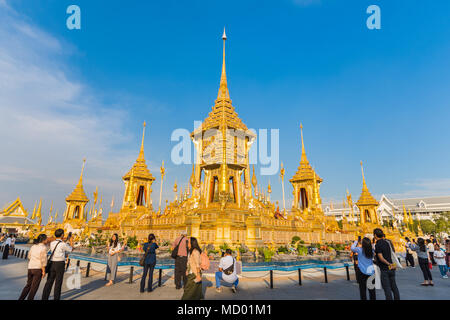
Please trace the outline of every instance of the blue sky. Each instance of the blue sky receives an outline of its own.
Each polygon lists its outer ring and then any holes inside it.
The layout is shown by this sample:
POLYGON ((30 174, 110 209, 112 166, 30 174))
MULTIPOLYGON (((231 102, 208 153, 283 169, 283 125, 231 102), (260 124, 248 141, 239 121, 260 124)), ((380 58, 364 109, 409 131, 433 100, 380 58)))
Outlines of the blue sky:
MULTIPOLYGON (((299 123, 303 123, 308 158, 324 181, 320 190, 324 201, 341 201, 348 187, 356 200, 361 190, 360 160, 364 161, 368 185, 374 195, 386 194, 407 197, 450 194, 449 138, 450 102, 450 26, 448 1, 310 0, 261 1, 126 1, 48 0, 44 1, 0 0, 0 178, 0 206, 20 196, 29 210, 41 196, 47 211, 52 199, 60 213, 64 210, 64 199, 72 190, 78 179, 83 157, 87 158, 84 187, 90 198, 97 185, 108 207, 114 194, 117 210, 124 194, 122 178, 137 158, 144 119, 148 123, 145 144, 147 163, 157 179, 153 188, 154 204, 159 196, 159 164, 165 159, 167 170, 163 198, 173 199, 171 189, 175 180, 182 186, 187 183, 191 170, 190 166, 177 166, 170 162, 171 134, 177 128, 193 129, 193 122, 206 117, 216 97, 220 75, 223 26, 227 29, 227 72, 230 94, 237 112, 248 127, 258 129, 280 129, 280 159, 285 163, 287 179, 295 173, 300 159, 300 140, 299 123), (82 30, 66 29, 66 8, 73 3, 81 7, 82 30), (381 7, 382 30, 368 30, 366 8, 373 3, 381 7)), ((277 176, 258 178, 264 187, 270 178, 273 190, 272 199, 281 199, 281 187, 277 176)), ((292 188, 286 183, 288 204, 292 188)))

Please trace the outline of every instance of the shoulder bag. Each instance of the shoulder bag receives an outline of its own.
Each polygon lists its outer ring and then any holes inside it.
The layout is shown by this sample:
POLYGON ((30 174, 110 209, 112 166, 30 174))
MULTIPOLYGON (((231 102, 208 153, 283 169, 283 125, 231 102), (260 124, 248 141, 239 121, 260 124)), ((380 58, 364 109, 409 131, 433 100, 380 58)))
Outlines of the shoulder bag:
POLYGON ((144 266, 145 264, 145 260, 148 254, 150 247, 151 244, 150 243, 145 253, 141 258, 139 262, 140 267, 141 266, 144 266))
POLYGON ((57 247, 62 241, 59 241, 56 245, 47 261, 47 266, 46 264, 45 271, 48 275, 49 273, 51 268, 52 260, 51 260, 54 254, 57 247))
POLYGON ((232 265, 227 268, 223 270, 223 272, 225 275, 229 275, 233 274, 234 270, 235 260, 233 257, 233 261, 232 265))
POLYGON ((174 259, 176 259, 178 255, 179 246, 181 242, 185 237, 183 236, 180 240, 176 247, 173 250, 171 254, 171 257, 174 259))

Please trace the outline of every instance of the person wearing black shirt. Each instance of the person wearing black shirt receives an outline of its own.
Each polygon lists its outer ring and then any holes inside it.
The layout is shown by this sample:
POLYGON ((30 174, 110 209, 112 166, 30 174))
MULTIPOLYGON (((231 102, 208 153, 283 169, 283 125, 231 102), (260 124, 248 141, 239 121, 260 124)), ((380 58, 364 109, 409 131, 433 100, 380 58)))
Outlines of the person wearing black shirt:
POLYGON ((380 268, 380 272, 381 284, 385 294, 386 300, 400 300, 400 296, 399 291, 396 284, 395 277, 395 265, 392 260, 391 254, 391 246, 389 242, 385 238, 384 240, 385 235, 381 229, 377 228, 378 229, 374 229, 374 236, 376 240, 375 249, 377 264, 380 268))

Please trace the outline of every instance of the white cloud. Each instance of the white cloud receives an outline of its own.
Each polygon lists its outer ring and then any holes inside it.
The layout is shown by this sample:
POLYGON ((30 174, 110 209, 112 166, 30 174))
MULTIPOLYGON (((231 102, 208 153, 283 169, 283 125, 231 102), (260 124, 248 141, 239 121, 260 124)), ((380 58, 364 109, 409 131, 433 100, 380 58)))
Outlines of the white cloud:
POLYGON ((414 181, 406 182, 404 185, 411 189, 401 193, 389 194, 390 197, 395 198, 406 198, 427 197, 442 196, 446 196, 450 194, 450 179, 446 178, 440 179, 422 179, 414 181))
POLYGON ((98 97, 102 95, 83 84, 81 80, 72 78, 66 56, 71 54, 71 47, 22 17, 8 6, 5 0, 0 0, 0 20, 2 24, 0 31, 0 206, 20 196, 29 208, 38 197, 43 197, 48 207, 53 199, 60 212, 64 207, 64 199, 71 191, 78 179, 83 156, 87 158, 85 184, 86 191, 90 194, 97 184, 103 193, 105 203, 114 193, 117 203, 123 191, 121 176, 127 171, 134 161, 138 152, 139 141, 133 141, 123 126, 129 115, 125 109, 112 105, 104 105, 98 97), (122 147, 117 145, 129 145, 129 149, 122 147))

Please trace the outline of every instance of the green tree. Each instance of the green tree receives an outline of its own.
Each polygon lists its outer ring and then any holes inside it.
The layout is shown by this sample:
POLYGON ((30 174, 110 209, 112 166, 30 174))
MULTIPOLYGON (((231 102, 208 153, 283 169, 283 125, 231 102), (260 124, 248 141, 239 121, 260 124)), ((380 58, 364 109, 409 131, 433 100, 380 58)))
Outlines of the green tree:
POLYGON ((432 221, 428 220, 422 220, 421 223, 421 227, 423 231, 424 234, 431 234, 435 232, 435 225, 432 221))
POLYGON ((138 244, 137 237, 135 236, 131 237, 128 237, 127 240, 127 246, 131 249, 136 249, 138 244))

